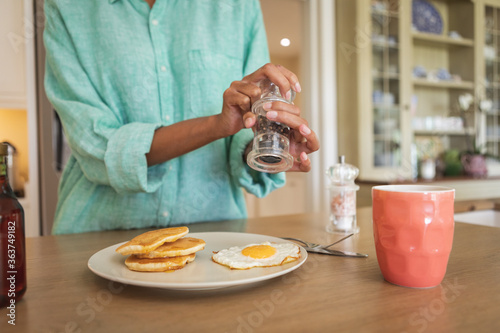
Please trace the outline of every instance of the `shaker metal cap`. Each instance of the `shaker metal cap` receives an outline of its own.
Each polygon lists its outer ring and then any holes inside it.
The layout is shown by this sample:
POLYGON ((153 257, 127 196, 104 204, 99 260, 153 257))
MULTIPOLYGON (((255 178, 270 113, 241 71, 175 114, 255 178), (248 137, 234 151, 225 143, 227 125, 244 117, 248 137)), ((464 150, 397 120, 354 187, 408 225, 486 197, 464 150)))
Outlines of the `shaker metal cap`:
POLYGON ((268 79, 264 79, 259 82, 259 86, 261 90, 261 100, 279 100, 284 101, 288 103, 292 103, 295 98, 296 94, 294 90, 292 89, 289 90, 290 94, 290 98, 286 100, 285 96, 282 96, 279 87, 274 83, 268 79))
POLYGON ((355 184, 355 180, 359 173, 359 169, 353 165, 345 163, 345 156, 341 155, 343 156, 339 156, 339 163, 332 166, 327 170, 327 174, 331 181, 331 186, 343 186, 350 187, 358 189, 360 187, 355 184))

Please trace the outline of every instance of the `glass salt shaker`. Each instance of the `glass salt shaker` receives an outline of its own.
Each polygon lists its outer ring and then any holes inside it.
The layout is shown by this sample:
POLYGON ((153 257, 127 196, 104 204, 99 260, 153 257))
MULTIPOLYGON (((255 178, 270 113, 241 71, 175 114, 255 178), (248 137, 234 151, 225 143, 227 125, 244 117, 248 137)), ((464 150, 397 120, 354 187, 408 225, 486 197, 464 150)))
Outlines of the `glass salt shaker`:
POLYGON ((291 131, 290 127, 280 123, 269 120, 266 116, 267 111, 262 107, 265 103, 270 102, 279 101, 291 104, 295 97, 295 92, 290 89, 291 95, 289 100, 282 96, 277 85, 266 79, 259 83, 261 90, 261 98, 252 105, 252 112, 257 116, 256 129, 254 135, 252 151, 247 155, 247 162, 250 167, 258 171, 270 173, 276 173, 288 170, 293 166, 293 157, 289 152, 289 146, 290 142, 289 137, 291 131))
POLYGON ((356 219, 356 192, 360 187, 353 182, 359 173, 359 169, 352 165, 345 163, 345 156, 339 156, 339 163, 332 166, 326 171, 331 181, 331 185, 329 189, 330 193, 330 223, 327 227, 327 232, 340 233, 359 233, 359 228, 356 219))

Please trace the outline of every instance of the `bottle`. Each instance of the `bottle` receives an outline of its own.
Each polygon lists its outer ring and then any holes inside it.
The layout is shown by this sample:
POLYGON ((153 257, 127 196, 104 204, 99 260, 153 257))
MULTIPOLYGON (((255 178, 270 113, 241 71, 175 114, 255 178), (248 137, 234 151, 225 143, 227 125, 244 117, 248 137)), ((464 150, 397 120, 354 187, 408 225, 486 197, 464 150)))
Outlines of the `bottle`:
POLYGON ((327 227, 327 232, 338 233, 359 233, 359 228, 356 219, 356 191, 359 190, 359 186, 355 184, 354 180, 359 175, 359 169, 352 165, 345 163, 345 156, 339 156, 339 163, 332 166, 326 171, 331 180, 330 193, 330 223, 327 227))
MULTIPOLYGON (((8 146, 2 143, 0 146, 0 307, 6 307, 15 313, 16 302, 20 300, 26 291, 26 268, 24 218, 24 211, 14 194, 12 188, 10 187, 7 172, 8 146)), ((10 314, 8 310, 7 316, 10 314)))
POLYGON ((276 173, 285 171, 289 169, 293 166, 293 156, 289 153, 290 135, 291 129, 287 126, 283 124, 269 120, 266 116, 267 111, 262 107, 265 103, 270 102, 279 101, 291 104, 295 96, 295 92, 290 89, 290 99, 282 97, 278 87, 268 79, 259 82, 259 86, 261 90, 261 98, 252 105, 252 111, 257 117, 252 151, 247 155, 247 164, 252 168, 258 171, 270 173, 276 173))

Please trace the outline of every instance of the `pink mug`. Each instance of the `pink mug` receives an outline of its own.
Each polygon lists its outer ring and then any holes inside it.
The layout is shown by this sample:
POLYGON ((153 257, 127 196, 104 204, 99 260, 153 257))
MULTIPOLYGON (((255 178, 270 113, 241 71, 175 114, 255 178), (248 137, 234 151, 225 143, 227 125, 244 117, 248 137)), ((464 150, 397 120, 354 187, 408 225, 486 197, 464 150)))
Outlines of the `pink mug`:
POLYGON ((454 229, 454 198, 455 190, 451 188, 436 186, 406 185, 388 185, 372 187, 373 223, 374 237, 377 257, 380 269, 386 281, 401 286, 420 288, 429 288, 439 285, 445 276, 448 261, 452 246, 454 229))

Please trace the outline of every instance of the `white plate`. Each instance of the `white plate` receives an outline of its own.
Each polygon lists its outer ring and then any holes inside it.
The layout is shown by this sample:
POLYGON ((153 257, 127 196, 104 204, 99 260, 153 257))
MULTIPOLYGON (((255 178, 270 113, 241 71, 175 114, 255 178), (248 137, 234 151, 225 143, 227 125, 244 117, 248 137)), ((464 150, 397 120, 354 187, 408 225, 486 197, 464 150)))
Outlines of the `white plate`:
POLYGON ((126 256, 116 253, 115 249, 123 243, 113 245, 94 254, 88 261, 88 266, 91 271, 104 278, 126 284, 148 287, 182 290, 194 290, 222 288, 258 282, 286 274, 300 267, 307 260, 307 251, 299 245, 301 256, 298 260, 284 265, 264 268, 259 267, 246 270, 233 270, 215 263, 211 258, 213 251, 217 251, 234 246, 244 246, 249 244, 265 242, 286 243, 284 239, 262 235, 246 233, 224 232, 205 232, 203 233, 189 233, 188 236, 202 239, 207 243, 204 250, 197 252, 195 260, 180 270, 168 273, 162 272, 135 272, 128 269, 124 263, 126 256))

